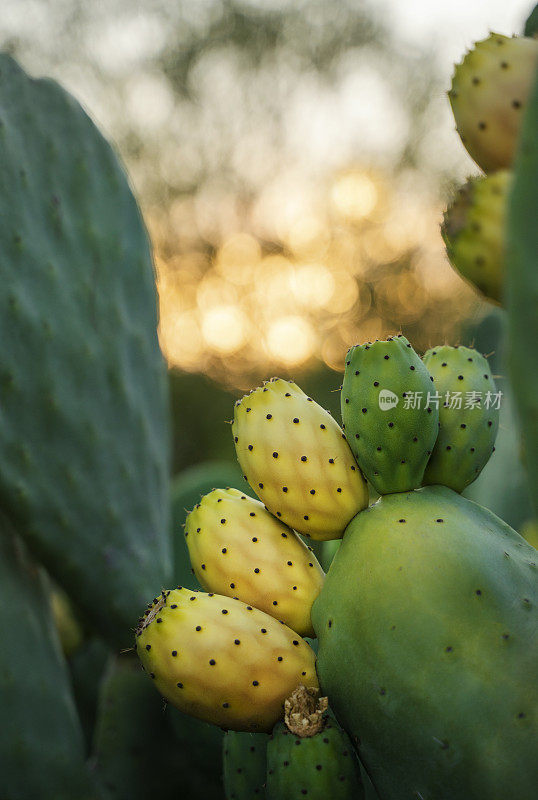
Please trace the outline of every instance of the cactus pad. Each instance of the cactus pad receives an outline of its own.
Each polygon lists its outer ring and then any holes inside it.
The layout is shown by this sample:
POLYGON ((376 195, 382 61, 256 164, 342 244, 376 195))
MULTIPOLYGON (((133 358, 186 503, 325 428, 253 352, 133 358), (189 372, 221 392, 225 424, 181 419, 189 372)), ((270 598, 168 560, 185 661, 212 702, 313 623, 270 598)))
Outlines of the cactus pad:
POLYGON ((165 371, 157 340, 156 298, 151 254, 142 220, 124 173, 114 153, 79 105, 52 80, 31 80, 9 56, 0 55, 0 337, 3 344, 0 380, 0 497, 6 513, 41 562, 76 601, 99 630, 115 642, 127 643, 132 624, 133 610, 164 584, 169 563, 167 409, 165 371))
POLYGON ((424 475, 424 484, 441 484, 459 492, 476 479, 492 454, 499 423, 499 411, 501 396, 497 389, 487 360, 476 350, 464 347, 439 346, 428 350, 422 358, 434 380, 434 387, 439 396, 439 435, 424 475))
POLYGON ((314 636, 310 615, 312 604, 323 585, 324 573, 312 551, 303 542, 296 533, 269 513, 261 502, 252 499, 236 489, 216 489, 203 497, 187 518, 185 535, 196 578, 205 590, 237 598, 283 621, 302 636, 314 636))
POLYGON ((238 460, 250 484, 269 511, 298 532, 319 540, 340 538, 346 526, 355 514, 367 505, 368 497, 366 484, 340 428, 330 414, 303 393, 297 384, 274 378, 244 397, 236 403, 232 428, 238 460))
POLYGON ((380 494, 404 491, 420 486, 426 465, 436 440, 438 429, 438 410, 429 403, 429 393, 433 393, 432 380, 426 368, 405 337, 399 335, 386 340, 354 346, 347 354, 341 397, 342 417, 347 438, 359 465, 367 478, 380 494))
POLYGON ((538 782, 538 763, 534 746, 538 735, 538 642, 536 635, 538 607, 537 552, 496 516, 445 487, 436 486, 384 497, 352 520, 313 609, 313 619, 319 641, 317 668, 323 693, 328 693, 333 710, 356 744, 359 755, 383 800, 417 797, 453 800, 512 797, 533 800, 538 782))
POLYGON ((232 598, 179 588, 165 592, 150 606, 137 631, 137 651, 143 666, 165 698, 182 711, 227 729, 268 733, 283 713, 284 700, 299 683, 317 687, 314 652, 300 636, 282 623, 261 611, 232 598))
POLYGON ((85 752, 83 735, 74 704, 69 678, 52 615, 49 587, 42 570, 31 561, 24 546, 4 519, 0 517, 0 600, 4 621, 0 654, 0 705, 2 720, 0 728, 0 796, 9 800, 96 800, 97 794, 85 769, 85 752))
POLYGON ((476 43, 474 47, 456 67, 449 96, 458 132, 469 154, 484 171, 490 172, 511 167, 524 109, 538 63, 538 40, 525 37, 508 37, 493 32, 487 39, 476 43))

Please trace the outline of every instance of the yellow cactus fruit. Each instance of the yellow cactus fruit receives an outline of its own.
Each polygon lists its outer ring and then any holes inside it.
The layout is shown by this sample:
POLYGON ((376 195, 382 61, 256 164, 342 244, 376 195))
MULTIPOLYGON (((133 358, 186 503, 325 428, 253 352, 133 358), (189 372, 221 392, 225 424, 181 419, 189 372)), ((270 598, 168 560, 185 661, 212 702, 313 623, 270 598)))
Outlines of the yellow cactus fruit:
POLYGON ((203 497, 186 519, 185 534, 191 561, 196 577, 204 589, 239 599, 253 605, 285 623, 303 636, 315 636, 309 612, 323 584, 324 573, 311 549, 307 547, 295 532, 268 512, 262 503, 234 489, 216 489, 203 497))
POLYGON ((136 648, 143 666, 163 696, 181 711, 227 729, 247 731, 269 732, 277 721, 283 717, 285 700, 299 684, 318 688, 314 651, 300 636, 284 624, 261 611, 234 598, 177 588, 163 592, 148 608, 136 631, 136 648))
POLYGON ((474 161, 486 172, 509 168, 512 164, 525 104, 538 67, 538 40, 527 37, 509 37, 493 32, 487 39, 476 43, 474 47, 455 68, 451 89, 448 94, 461 140, 474 161))
POLYGON ((232 427, 238 460, 249 483, 270 512, 299 533, 307 535, 318 541, 341 538, 347 525, 354 516, 368 505, 368 491, 366 482, 357 464, 341 429, 329 413, 312 400, 294 383, 274 378, 236 402, 232 427))

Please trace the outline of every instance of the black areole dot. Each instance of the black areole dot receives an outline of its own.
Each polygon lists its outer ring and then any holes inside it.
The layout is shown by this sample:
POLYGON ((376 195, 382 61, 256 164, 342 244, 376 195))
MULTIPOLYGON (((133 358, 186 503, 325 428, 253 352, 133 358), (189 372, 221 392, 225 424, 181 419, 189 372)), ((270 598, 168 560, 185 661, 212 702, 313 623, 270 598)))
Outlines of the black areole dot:
POLYGON ((439 518, 435 520, 437 521, 435 522, 439 523, 443 523, 445 521, 441 518, 439 518))
POLYGON ((287 561, 287 565, 292 566, 292 562, 291 561, 287 561))
POLYGON ((307 460, 307 456, 303 455, 300 459, 302 462, 306 462, 307 460))
POLYGON ((229 707, 229 703, 227 702, 225 702, 222 704, 223 708, 227 708, 229 707))
POLYGON ((411 365, 410 368, 410 370, 414 371, 415 370, 415 366, 411 365))
POLYGON ((288 487, 287 486, 283 486, 285 487, 282 487, 282 491, 285 493, 289 492, 288 491, 288 487))
POLYGON ((277 659, 277 661, 281 662, 283 659, 283 657, 282 656, 278 656, 277 659))
POLYGON ((162 619, 161 618, 157 618, 157 623, 162 623, 162 619))
POLYGON ((320 424, 320 429, 324 429, 327 427, 323 424, 320 424))
POLYGON ((288 392, 286 392, 285 395, 286 397, 290 397, 292 395, 288 392))
POLYGON ((373 386, 374 384, 374 388, 375 387, 379 386, 379 382, 378 381, 374 381, 373 386))
POLYGON ((150 676, 153 680, 155 678, 155 674, 152 672, 150 672, 150 676))
POLYGON ((313 489, 311 489, 310 492, 311 495, 315 495, 315 490, 313 489))
POLYGON ((266 417, 266 419, 270 420, 272 418, 272 414, 267 414, 266 417))
POLYGON ((199 625, 197 626, 196 627, 196 631, 201 631, 201 626, 199 625))
POLYGON ((227 548, 222 548, 221 552, 224 554, 227 552, 227 548))
POLYGON ((224 609, 222 611, 223 616, 224 615, 228 614, 228 610, 224 609))
POLYGON ((258 686, 259 684, 260 683, 256 680, 255 680, 251 682, 253 686, 258 686))
POLYGON ((175 685, 177 685, 177 687, 181 689, 182 687, 183 689, 183 684, 180 682, 179 682, 175 685))
POLYGON ((272 454, 273 458, 278 458, 278 452, 274 451, 272 454))
POLYGON ((178 656, 177 655, 177 651, 176 650, 172 650, 174 651, 171 651, 171 655, 174 657, 178 656))
POLYGON ((342 492, 342 488, 340 487, 338 487, 337 490, 338 493, 341 493, 342 492))
POLYGON ((216 661, 214 659, 210 659, 209 662, 210 665, 212 666, 216 664, 216 661))
POLYGON ((230 588, 235 589, 235 585, 234 583, 230 583, 230 588))
POLYGON ((274 601, 272 602, 273 606, 277 606, 278 604, 278 602, 276 601, 274 601))
POLYGON ((363 414, 367 413, 367 408, 362 408, 362 412, 363 414))
POLYGON ((329 463, 334 464, 334 458, 330 458, 328 459, 329 463))
POLYGON ((172 604, 171 607, 173 609, 177 608, 177 604, 172 604))
POLYGON ((298 640, 293 640, 292 644, 295 646, 298 646, 299 644, 298 640))
POLYGON ((238 441, 238 437, 236 435, 234 438, 235 443, 239 442, 238 441))
POLYGON ((224 518, 223 517, 220 521, 221 524, 225 524, 226 523, 226 519, 224 518))
POLYGON ((384 358, 386 360, 388 360, 389 359, 389 355, 385 355, 384 358))
POLYGON ((256 516, 255 512, 250 512, 250 516, 252 517, 256 516))
POLYGON ((282 538, 287 538, 287 534, 284 532, 281 533, 282 538))
POLYGON ((262 628, 261 631, 262 634, 266 634, 267 632, 268 631, 264 628, 262 628))
POLYGON ((405 523, 406 521, 406 520, 402 518, 397 521, 400 523, 405 523))
POLYGON ((299 418, 294 418, 293 421, 293 423, 297 424, 298 422, 299 424, 299 418))
POLYGON ((259 483, 258 485, 260 486, 258 487, 263 489, 263 483, 259 483))
POLYGON ((393 422, 389 422, 388 425, 388 427, 392 428, 393 426, 394 428, 394 424, 393 422))
POLYGON ((255 568, 254 571, 257 575, 260 572, 259 568, 255 568))
POLYGON ((254 445, 250 444, 248 446, 249 451, 252 451, 253 450, 253 446, 254 445))
POLYGON ((146 649, 148 652, 151 648, 151 645, 149 644, 146 645, 146 649))
POLYGON ((239 639, 235 639, 234 642, 235 645, 239 645, 240 644, 240 640, 239 639))

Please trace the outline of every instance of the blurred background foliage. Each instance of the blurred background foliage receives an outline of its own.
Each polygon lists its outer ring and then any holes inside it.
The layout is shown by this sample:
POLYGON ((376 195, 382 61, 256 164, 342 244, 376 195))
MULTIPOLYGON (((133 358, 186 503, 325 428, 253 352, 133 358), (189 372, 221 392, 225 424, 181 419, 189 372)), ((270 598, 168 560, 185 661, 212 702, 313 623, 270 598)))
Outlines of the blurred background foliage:
POLYGON ((475 38, 487 35, 486 23, 508 34, 519 29, 529 3, 518 0, 507 9, 501 2, 438 4, 417 0, 402 3, 397 0, 177 0, 3 0, 0 22, 0 48, 14 54, 29 71, 58 78, 85 106, 107 136, 114 141, 127 166, 154 245, 161 314, 160 341, 169 364, 174 415, 174 472, 207 459, 234 458, 228 425, 235 397, 275 373, 295 380, 339 419, 338 391, 345 352, 353 343, 403 330, 419 351, 440 342, 471 344, 479 331, 484 352, 493 350, 498 324, 486 322, 491 310, 448 266, 439 232, 441 213, 454 186, 476 169, 458 141, 445 97, 454 61, 475 38))

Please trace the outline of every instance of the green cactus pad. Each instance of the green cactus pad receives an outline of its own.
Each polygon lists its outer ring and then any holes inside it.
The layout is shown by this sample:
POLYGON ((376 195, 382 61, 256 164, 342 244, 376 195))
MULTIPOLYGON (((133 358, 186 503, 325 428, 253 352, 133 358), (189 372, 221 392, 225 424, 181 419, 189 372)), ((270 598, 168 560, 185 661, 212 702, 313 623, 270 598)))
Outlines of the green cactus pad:
POLYGON ((267 800, 298 800, 305 795, 312 800, 361 800, 364 796, 360 775, 360 769, 351 742, 346 734, 333 719, 327 718, 323 729, 311 737, 300 738, 289 730, 284 723, 277 723, 267 747, 267 781, 266 792, 267 800))
MULTIPOLYGON (((169 715, 164 713, 162 700, 155 692, 137 663, 131 657, 116 659, 105 678, 101 692, 95 743, 95 769, 100 780, 109 793, 111 800, 147 800, 152 797, 185 797, 191 800, 222 800, 222 787, 220 776, 220 733, 215 729, 212 745, 209 738, 204 739, 206 761, 203 766, 193 758, 196 741, 178 743, 169 715), (211 769, 212 760, 218 764, 217 769, 211 769)), ((196 736, 196 729, 209 727, 193 721, 191 735, 196 736)))
POLYGON ((263 734, 229 731, 224 735, 223 747, 224 784, 226 800, 264 800, 267 764, 267 745, 269 738, 268 734, 263 734))
POLYGON ((507 288, 509 331, 509 365, 524 444, 524 461, 527 469, 530 493, 535 510, 538 514, 538 371, 536 367, 536 343, 538 339, 538 272, 537 268, 538 238, 538 226, 536 222, 538 203, 538 70, 523 125, 521 139, 514 170, 514 182, 508 206, 507 251, 507 288))
POLYGON ((114 152, 73 98, 51 80, 31 80, 10 57, 0 55, 0 336, 3 345, 0 372, 0 498, 8 516, 41 562, 86 613, 89 620, 113 642, 128 642, 138 607, 166 582, 170 559, 168 521, 168 428, 165 373, 156 335, 157 313, 152 259, 144 226, 127 180, 114 152))
POLYGON ((355 346, 348 352, 341 395, 342 418, 347 439, 361 469, 369 481, 380 494, 406 491, 420 486, 426 465, 434 446, 438 431, 438 409, 428 402, 428 393, 434 393, 431 378, 426 368, 405 337, 399 334, 387 340, 355 346))
POLYGON ((86 772, 83 734, 77 717, 69 680, 51 610, 49 588, 42 570, 30 561, 24 545, 13 533, 8 523, 0 518, 0 600, 4 621, 0 654, 0 704, 2 723, 0 727, 0 795, 3 800, 95 800, 98 796, 86 772))
POLYGON ((439 434, 424 475, 424 484, 441 484, 459 492, 476 479, 492 454, 498 427, 501 396, 498 392, 487 360, 476 350, 464 347, 439 346, 428 350, 422 358, 434 380, 433 385, 439 397, 439 434))
POLYGON ((538 733, 538 641, 536 637, 538 605, 538 564, 536 551, 498 517, 445 487, 436 486, 384 497, 352 521, 329 571, 325 585, 312 611, 319 644, 317 667, 323 692, 359 750, 359 754, 382 800, 499 800, 506 797, 534 800, 538 783, 536 744, 538 733))
POLYGON ((445 213, 441 230, 451 264, 459 273, 486 297, 496 303, 502 303, 505 274, 505 243, 506 239, 505 222, 507 199, 512 179, 512 173, 507 170, 500 170, 490 175, 471 178, 460 190, 458 194, 445 213))

